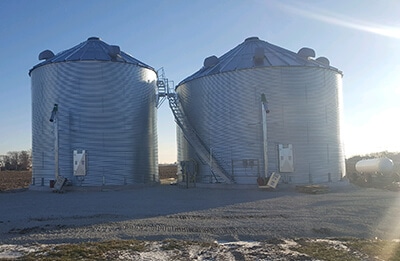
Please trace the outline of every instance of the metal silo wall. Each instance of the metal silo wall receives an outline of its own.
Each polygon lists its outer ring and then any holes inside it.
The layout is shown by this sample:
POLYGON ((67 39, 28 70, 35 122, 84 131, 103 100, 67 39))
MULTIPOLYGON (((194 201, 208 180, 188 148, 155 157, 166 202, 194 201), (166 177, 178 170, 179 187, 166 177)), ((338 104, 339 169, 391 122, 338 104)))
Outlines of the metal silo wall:
MULTIPOLYGON (((336 71, 315 67, 264 67, 216 74, 196 79, 178 86, 177 90, 180 100, 191 125, 218 157, 223 158, 223 166, 235 179, 237 183, 250 184, 255 184, 259 172, 264 174, 261 102, 261 94, 265 93, 268 101, 270 112, 267 116, 268 142, 268 173, 279 172, 278 149, 278 144, 293 144, 294 173, 282 173, 282 182, 297 183, 314 183, 340 180, 344 173, 344 162, 343 147, 340 136, 341 92, 341 75, 336 71), (248 165, 247 159, 256 160, 252 166, 248 165)), ((198 160, 200 166, 198 182, 208 182, 212 180, 208 166, 198 160)), ((189 157, 196 157, 192 148, 188 145, 180 147, 189 151, 178 152, 179 160, 185 160, 189 157)), ((179 143, 185 143, 184 139, 181 134, 179 143)))
POLYGON ((32 146, 33 162, 33 176, 36 185, 41 185, 43 178, 45 187, 55 177, 54 150, 54 137, 53 124, 48 121, 54 104, 58 103, 59 147, 59 174, 72 181, 74 185, 90 186, 147 183, 158 181, 158 165, 155 93, 156 75, 154 71, 131 64, 114 62, 81 61, 55 63, 39 67, 32 71, 32 122, 33 142, 32 146), (87 156, 87 175, 83 178, 73 177, 73 150, 86 150, 87 156))

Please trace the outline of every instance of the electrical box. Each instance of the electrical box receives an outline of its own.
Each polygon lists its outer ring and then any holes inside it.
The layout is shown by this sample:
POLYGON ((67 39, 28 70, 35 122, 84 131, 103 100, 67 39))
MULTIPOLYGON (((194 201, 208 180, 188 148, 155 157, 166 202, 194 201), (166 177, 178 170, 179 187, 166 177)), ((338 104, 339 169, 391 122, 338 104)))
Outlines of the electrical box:
POLYGON ((294 172, 293 155, 293 148, 292 144, 279 144, 279 172, 283 173, 287 173, 294 172))
POLYGON ((86 152, 85 150, 77 151, 79 150, 74 150, 73 152, 73 156, 74 176, 85 176, 86 174, 86 152))

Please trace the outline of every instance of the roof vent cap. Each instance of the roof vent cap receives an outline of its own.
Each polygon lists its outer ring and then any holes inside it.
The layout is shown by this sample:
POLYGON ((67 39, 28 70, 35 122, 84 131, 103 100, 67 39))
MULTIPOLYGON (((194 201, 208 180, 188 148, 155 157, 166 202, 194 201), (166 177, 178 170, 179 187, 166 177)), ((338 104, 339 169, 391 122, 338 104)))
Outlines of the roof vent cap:
POLYGON ((47 60, 53 57, 54 57, 54 53, 50 50, 44 50, 46 51, 42 51, 39 55, 38 59, 41 60, 47 60))
POLYGON ((100 38, 98 37, 90 37, 87 39, 88 41, 93 40, 100 40, 100 38))
POLYGON ((203 65, 207 68, 215 66, 219 61, 218 56, 217 58, 214 54, 213 56, 207 57, 204 61, 203 65))
POLYGON ((250 41, 260 40, 259 39, 258 37, 249 37, 245 39, 245 42, 250 41))
POLYGON ((300 56, 304 58, 309 59, 310 57, 314 58, 315 56, 315 51, 313 49, 305 47, 302 48, 296 53, 300 56))
POLYGON ((120 47, 116 45, 111 45, 109 49, 109 53, 110 57, 114 58, 118 58, 117 57, 120 53, 120 47))
POLYGON ((330 62, 328 58, 324 57, 319 57, 315 60, 318 62, 326 66, 330 66, 330 62))

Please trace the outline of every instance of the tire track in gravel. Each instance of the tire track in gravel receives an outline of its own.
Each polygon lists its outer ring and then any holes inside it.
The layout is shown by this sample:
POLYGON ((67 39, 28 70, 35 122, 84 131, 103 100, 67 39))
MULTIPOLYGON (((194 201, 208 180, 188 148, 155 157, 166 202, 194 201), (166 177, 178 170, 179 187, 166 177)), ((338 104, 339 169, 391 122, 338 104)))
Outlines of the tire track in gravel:
MULTIPOLYGON (((226 236, 237 237, 238 235, 249 236, 255 235, 256 236, 264 235, 274 229, 272 224, 288 218, 288 215, 278 214, 266 214, 262 213, 258 214, 228 214, 220 213, 218 214, 214 213, 211 215, 207 213, 203 214, 193 213, 188 214, 184 214, 168 215, 163 217, 159 217, 146 220, 138 220, 131 222, 127 222, 119 223, 114 232, 136 235, 144 234, 173 235, 186 235, 190 234, 208 236, 214 236, 221 237, 226 236)), ((285 229, 279 228, 275 228, 274 233, 278 234, 283 232, 288 233, 285 229)))
POLYGON ((285 214, 233 214, 227 215, 229 214, 225 215, 212 215, 214 216, 206 215, 170 215, 166 216, 166 218, 182 220, 202 220, 219 219, 226 219, 230 220, 235 219, 239 220, 250 219, 271 219, 280 218, 278 219, 285 218, 283 219, 289 218, 289 216, 285 214))

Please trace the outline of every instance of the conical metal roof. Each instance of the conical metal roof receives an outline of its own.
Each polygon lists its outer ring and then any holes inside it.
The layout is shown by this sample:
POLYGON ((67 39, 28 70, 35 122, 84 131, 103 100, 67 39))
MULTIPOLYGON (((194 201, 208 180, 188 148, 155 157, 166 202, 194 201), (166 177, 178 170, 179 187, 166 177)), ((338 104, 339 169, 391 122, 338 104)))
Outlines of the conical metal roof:
POLYGON ((188 77, 178 84, 178 86, 194 79, 209 75, 231 71, 260 67, 271 67, 304 66, 312 66, 326 68, 341 72, 336 68, 330 66, 328 58, 320 57, 314 60, 315 54, 314 50, 307 48, 302 48, 296 53, 261 40, 257 37, 249 37, 242 43, 225 54, 218 58, 215 56, 211 56, 205 59, 203 67, 199 71, 188 77))
POLYGON ((29 76, 33 70, 41 66, 52 63, 64 62, 73 61, 106 61, 128 63, 132 64, 153 70, 155 69, 146 64, 134 58, 128 54, 120 50, 119 46, 114 45, 110 45, 104 42, 98 37, 89 37, 86 41, 79 44, 67 50, 61 52, 56 55, 54 55, 52 51, 46 50, 39 54, 39 60, 46 60, 36 65, 29 71, 29 76))

